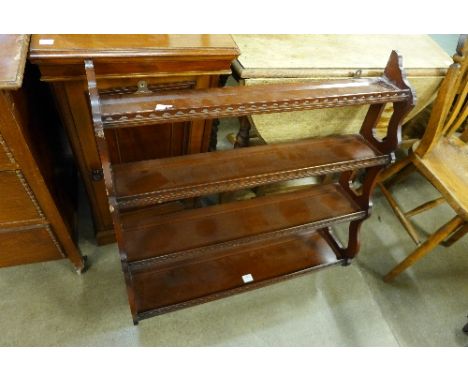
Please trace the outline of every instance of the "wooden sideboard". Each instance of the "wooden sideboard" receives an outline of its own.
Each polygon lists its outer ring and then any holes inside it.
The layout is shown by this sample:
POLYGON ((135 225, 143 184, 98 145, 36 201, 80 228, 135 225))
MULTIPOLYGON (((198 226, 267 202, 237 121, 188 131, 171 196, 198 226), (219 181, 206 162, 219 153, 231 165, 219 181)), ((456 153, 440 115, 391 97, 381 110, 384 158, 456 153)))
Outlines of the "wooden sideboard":
MULTIPOLYGON (((109 212, 101 165, 94 137, 84 69, 84 60, 88 58, 94 61, 101 94, 128 94, 138 90, 155 92, 168 90, 199 89, 218 86, 219 76, 229 74, 231 62, 239 55, 238 48, 230 36, 226 35, 32 35, 28 59, 39 66, 42 81, 50 82, 63 123, 67 131, 90 201, 98 244, 104 244, 115 240, 111 216, 109 212)), ((208 151, 211 132, 211 121, 198 121, 161 124, 157 128, 145 126, 134 129, 123 129, 108 136, 112 163, 121 163, 208 151)))
POLYGON ((53 105, 52 98, 47 96, 48 88, 39 81, 39 74, 34 72, 34 67, 25 66, 29 42, 28 35, 0 35, 0 267, 59 259, 68 258, 80 273, 84 268, 85 263, 73 240, 75 210, 68 186, 72 186, 69 167, 65 147, 60 144, 60 136, 53 129, 59 127, 59 123, 54 123, 50 109, 53 105))

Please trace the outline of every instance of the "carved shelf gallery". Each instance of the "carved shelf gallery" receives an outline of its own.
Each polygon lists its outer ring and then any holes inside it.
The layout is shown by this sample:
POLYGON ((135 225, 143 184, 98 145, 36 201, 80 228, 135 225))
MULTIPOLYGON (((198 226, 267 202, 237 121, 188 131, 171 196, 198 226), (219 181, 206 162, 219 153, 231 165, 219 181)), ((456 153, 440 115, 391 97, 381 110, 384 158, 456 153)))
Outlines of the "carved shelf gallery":
POLYGON ((410 90, 398 88, 384 77, 367 79, 332 80, 312 83, 288 84, 270 84, 253 87, 231 87, 216 89, 178 91, 155 94, 123 95, 118 98, 106 96, 101 96, 101 110, 104 127, 110 128, 146 125, 168 122, 181 122, 199 119, 212 119, 217 118, 292 111, 327 108, 339 106, 351 106, 403 101, 410 95, 410 90))
POLYGON ((393 161, 393 152, 398 145, 402 120, 414 105, 414 94, 407 82, 397 52, 392 52, 383 76, 375 79, 349 79, 295 84, 267 85, 201 90, 178 90, 154 93, 150 90, 121 94, 98 94, 93 63, 89 60, 85 61, 96 140, 102 162, 110 209, 113 219, 134 323, 148 317, 259 287, 334 264, 347 264, 357 254, 359 247, 358 233, 362 222, 370 215, 370 197, 380 170, 393 161), (370 105, 359 134, 310 139, 293 142, 120 164, 110 164, 105 129, 128 129, 135 126, 200 119, 207 119, 364 104, 370 105), (172 208, 174 201, 189 200, 198 197, 294 179, 324 174, 338 174, 336 181, 312 186, 304 189, 247 200, 188 209, 172 208), (387 102, 392 102, 394 112, 389 121, 387 135, 382 141, 374 137, 374 129, 387 102), (344 247, 335 237, 330 227, 339 223, 349 224, 348 244, 344 247), (355 177, 361 185, 356 188, 355 177), (167 205, 166 214, 160 211, 167 205))

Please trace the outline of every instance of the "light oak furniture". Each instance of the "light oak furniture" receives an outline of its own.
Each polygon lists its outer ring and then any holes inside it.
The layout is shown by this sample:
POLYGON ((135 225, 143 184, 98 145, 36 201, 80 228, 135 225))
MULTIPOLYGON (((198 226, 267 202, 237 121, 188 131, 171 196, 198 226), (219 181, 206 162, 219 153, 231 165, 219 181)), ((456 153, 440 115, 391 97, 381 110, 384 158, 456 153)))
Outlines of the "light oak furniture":
POLYGON ((454 59, 455 63, 451 65, 439 91, 424 136, 415 144, 407 157, 388 168, 381 175, 379 184, 382 191, 396 215, 418 247, 384 277, 384 281, 391 281, 403 271, 427 254, 439 244, 451 245, 465 235, 468 231, 468 144, 468 128, 460 137, 455 133, 466 124, 468 115, 468 104, 467 100, 468 86, 468 43, 465 36, 461 39, 454 59), (405 213, 390 192, 389 187, 415 170, 420 173, 441 193, 441 197, 423 204, 405 213), (456 213, 455 217, 443 225, 435 232, 422 242, 410 218, 418 214, 428 210, 444 202, 448 203, 456 213))
POLYGON ((50 109, 40 85, 39 79, 34 76, 32 68, 28 67, 25 73, 25 65, 29 42, 29 35, 0 35, 0 267, 68 258, 79 273, 85 269, 85 262, 73 241, 74 227, 74 208, 68 192, 72 185, 66 171, 67 158, 61 150, 56 133, 52 128, 54 124, 49 117, 50 109))
MULTIPOLYGON (((397 50, 405 59, 405 68, 408 78, 416 92, 417 98, 415 107, 405 119, 405 122, 411 120, 433 100, 448 67, 452 62, 450 57, 429 35, 250 35, 232 35, 242 54, 233 64, 233 73, 239 80, 241 85, 248 86, 267 83, 306 82, 316 80, 376 77, 381 74, 387 61, 388 51, 397 50)), ((367 110, 367 105, 359 108, 345 107, 338 110, 330 109, 303 111, 280 115, 255 115, 243 122, 238 139, 238 145, 248 145, 250 126, 253 130, 252 134, 267 143, 278 143, 298 139, 336 134, 353 134, 358 132, 367 110)), ((392 111, 390 104, 384 111, 376 132, 383 136, 392 111)))
POLYGON ((255 288, 335 264, 347 264, 359 251, 358 234, 361 224, 370 214, 370 197, 379 171, 393 160, 393 151, 399 143, 401 122, 413 106, 414 94, 406 81, 398 54, 393 51, 383 76, 372 79, 358 79, 327 81, 310 84, 288 84, 171 91, 160 93, 137 93, 118 96, 100 93, 92 60, 85 61, 95 133, 107 188, 109 208, 113 218, 132 316, 135 324, 141 319, 255 288), (280 144, 125 163, 112 163, 106 132, 126 130, 141 126, 219 118, 360 105, 370 105, 359 133, 280 144), (288 193, 161 214, 152 211, 170 202, 286 180, 328 173, 340 174, 337 182, 288 193), (380 141, 374 137, 374 129, 387 102, 393 103, 394 112, 390 120, 386 140, 380 141), (335 237, 330 227, 339 223, 349 223, 348 243, 344 247, 335 237), (357 190, 354 181, 358 176, 363 186, 357 190))
MULTIPOLYGON (((104 244, 115 240, 111 217, 109 213, 101 165, 93 133, 93 126, 88 101, 83 58, 93 59, 102 94, 124 95, 137 91, 162 91, 172 89, 202 89, 218 86, 219 76, 230 74, 231 61, 238 56, 239 50, 229 35, 32 35, 29 56, 30 61, 39 66, 43 81, 50 83, 65 128, 68 134, 90 202, 98 244, 104 244)), ((156 129, 150 126, 142 126, 135 129, 111 132, 109 138, 109 152, 112 162, 119 163, 203 152, 208 150, 211 132, 211 121, 198 120, 193 122, 180 122, 160 124, 156 129)))

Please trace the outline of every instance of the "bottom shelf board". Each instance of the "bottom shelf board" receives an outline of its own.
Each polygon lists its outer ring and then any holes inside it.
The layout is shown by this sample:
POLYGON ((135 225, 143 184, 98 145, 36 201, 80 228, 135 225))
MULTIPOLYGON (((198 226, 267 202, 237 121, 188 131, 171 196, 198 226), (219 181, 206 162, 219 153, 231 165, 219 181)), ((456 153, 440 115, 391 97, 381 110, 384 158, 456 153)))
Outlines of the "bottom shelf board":
POLYGON ((290 236, 253 243, 189 259, 176 259, 164 261, 149 268, 139 270, 132 273, 133 286, 139 319, 147 318, 156 315, 209 301, 263 286, 285 279, 300 275, 322 267, 337 264, 342 262, 322 236, 316 230, 308 233, 294 234, 290 236))

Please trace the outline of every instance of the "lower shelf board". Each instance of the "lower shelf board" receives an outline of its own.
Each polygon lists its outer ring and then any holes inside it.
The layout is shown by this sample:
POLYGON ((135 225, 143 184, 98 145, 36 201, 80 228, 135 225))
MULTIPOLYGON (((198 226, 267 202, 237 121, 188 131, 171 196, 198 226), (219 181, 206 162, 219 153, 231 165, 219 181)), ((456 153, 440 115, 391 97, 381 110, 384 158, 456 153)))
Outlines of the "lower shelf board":
POLYGON ((313 231, 250 244, 217 252, 183 261, 180 259, 164 261, 145 269, 139 269, 131 273, 139 320, 160 314, 213 300, 256 288, 262 287, 275 282, 293 277, 330 265, 338 264, 343 262, 332 249, 319 232, 313 231))
POLYGON ((257 236, 265 236, 278 237, 280 231, 288 237, 294 230, 307 232, 335 224, 364 218, 367 214, 339 184, 325 184, 286 193, 265 196, 237 202, 221 204, 206 207, 180 211, 164 215, 148 213, 146 209, 132 212, 131 219, 125 213, 121 214, 122 234, 125 244, 125 250, 129 262, 150 260, 160 256, 211 246, 223 245, 228 242, 239 242, 248 237, 257 236))

